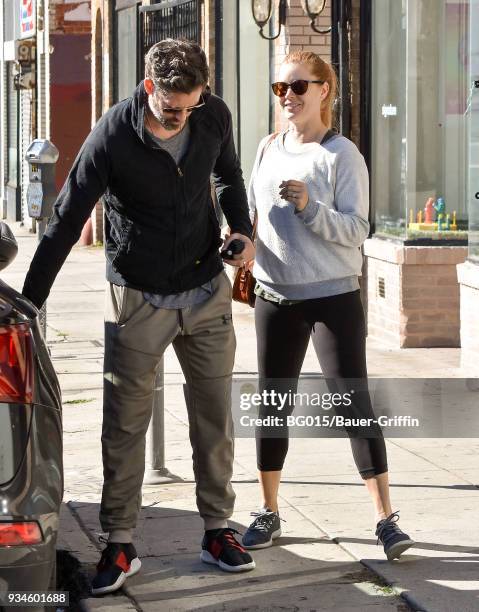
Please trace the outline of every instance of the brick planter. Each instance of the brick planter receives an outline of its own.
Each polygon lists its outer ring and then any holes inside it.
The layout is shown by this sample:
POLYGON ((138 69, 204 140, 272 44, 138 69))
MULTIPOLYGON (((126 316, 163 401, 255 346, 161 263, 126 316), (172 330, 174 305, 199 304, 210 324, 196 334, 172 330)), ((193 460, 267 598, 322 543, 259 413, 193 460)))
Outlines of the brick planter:
POLYGON ((460 289, 460 319, 461 355, 461 366, 466 372, 472 376, 479 376, 479 265, 468 261, 457 266, 457 270, 460 289))
POLYGON ((372 238, 365 241, 364 252, 367 258, 368 335, 394 348, 441 347, 460 347, 460 316, 459 287, 456 265, 464 262, 467 256, 467 247, 430 246, 425 247, 405 246, 377 238, 372 238))

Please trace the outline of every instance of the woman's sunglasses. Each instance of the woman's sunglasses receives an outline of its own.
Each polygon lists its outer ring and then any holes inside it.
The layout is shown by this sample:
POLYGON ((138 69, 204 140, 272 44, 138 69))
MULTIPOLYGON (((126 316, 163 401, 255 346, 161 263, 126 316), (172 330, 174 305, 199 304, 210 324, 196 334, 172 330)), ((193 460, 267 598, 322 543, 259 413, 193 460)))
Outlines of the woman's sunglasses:
POLYGON ((288 88, 291 88, 294 94, 299 95, 304 95, 308 89, 309 83, 313 83, 324 84, 325 81, 321 80, 307 80, 299 79, 301 80, 296 80, 290 83, 282 82, 276 82, 271 85, 274 95, 281 97, 286 95, 288 88))

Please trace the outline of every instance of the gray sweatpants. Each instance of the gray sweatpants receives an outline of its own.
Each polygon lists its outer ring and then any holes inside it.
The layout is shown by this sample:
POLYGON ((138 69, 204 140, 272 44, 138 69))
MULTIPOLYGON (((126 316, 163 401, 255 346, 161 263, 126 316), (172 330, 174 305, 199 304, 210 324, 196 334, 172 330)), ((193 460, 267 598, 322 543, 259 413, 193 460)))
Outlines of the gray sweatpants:
POLYGON ((109 284, 107 288, 105 315, 104 399, 102 441, 104 480, 100 517, 103 531, 134 528, 141 505, 141 490, 145 465, 145 436, 151 415, 155 371, 166 348, 172 342, 185 377, 190 439, 193 451, 193 466, 196 483, 197 506, 207 529, 221 528, 232 514, 235 497, 231 484, 234 444, 231 411, 231 381, 236 343, 231 314, 231 283, 223 271, 213 281, 215 292, 206 302, 179 310, 157 309, 144 299, 141 291, 109 284))

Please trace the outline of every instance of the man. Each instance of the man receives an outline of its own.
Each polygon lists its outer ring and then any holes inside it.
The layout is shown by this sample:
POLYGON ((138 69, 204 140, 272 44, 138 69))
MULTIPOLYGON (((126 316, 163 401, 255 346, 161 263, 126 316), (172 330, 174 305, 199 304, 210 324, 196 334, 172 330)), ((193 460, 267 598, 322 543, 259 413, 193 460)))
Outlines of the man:
POLYGON ((99 121, 83 145, 55 205, 53 216, 32 262, 22 292, 40 308, 47 297, 56 276, 99 197, 104 196, 106 272, 108 282, 105 321, 104 402, 102 439, 104 482, 100 514, 102 529, 109 534, 92 586, 93 595, 118 590, 126 579, 141 568, 131 539, 140 507, 145 457, 145 436, 150 418, 155 371, 167 346, 172 342, 185 376, 198 510, 206 525, 200 558, 227 571, 242 571, 254 568, 254 561, 236 540, 226 521, 232 514, 235 495, 231 486, 233 451, 231 407, 231 378, 236 345, 231 314, 231 288, 219 254, 220 230, 211 199, 210 176, 213 180, 220 205, 232 231, 224 246, 236 238, 245 242, 244 251, 227 262, 236 266, 255 257, 241 168, 233 144, 231 115, 223 101, 207 91, 208 69, 205 54, 196 43, 167 39, 153 46, 145 57, 145 78, 131 97, 112 107, 99 121))

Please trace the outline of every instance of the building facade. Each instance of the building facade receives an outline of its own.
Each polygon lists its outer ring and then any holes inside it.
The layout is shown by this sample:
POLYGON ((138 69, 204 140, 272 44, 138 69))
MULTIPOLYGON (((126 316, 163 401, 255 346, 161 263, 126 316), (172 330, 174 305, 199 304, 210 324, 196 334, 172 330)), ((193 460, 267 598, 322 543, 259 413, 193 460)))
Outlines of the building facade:
POLYGON ((56 170, 56 187, 60 189, 84 139, 90 130, 91 105, 91 24, 90 1, 68 2, 61 0, 2 0, 0 5, 2 18, 0 75, 2 85, 0 96, 2 122, 1 127, 1 189, 2 217, 12 221, 20 221, 34 231, 36 226, 28 214, 26 199, 28 180, 28 167, 25 161, 26 149, 34 138, 47 138, 56 145, 60 154, 56 170))
MULTIPOLYGON (((300 0, 277 0, 255 4, 273 7, 271 18, 261 25, 253 18, 252 3, 239 0, 163 0, 156 2, 129 0, 92 0, 91 4, 38 0, 32 4, 35 15, 34 33, 27 27, 21 38, 16 34, 13 16, 27 0, 2 3, 3 30, 1 96, 2 196, 3 216, 22 215, 23 150, 33 135, 48 137, 63 149, 58 179, 59 186, 72 162, 76 148, 100 116, 116 102, 128 96, 143 77, 143 56, 151 45, 167 36, 193 38, 205 48, 211 69, 210 88, 226 100, 232 112, 236 143, 247 183, 260 138, 283 127, 281 114, 269 87, 284 56, 293 49, 313 50, 334 64, 341 81, 337 104, 337 128, 358 145, 369 166, 371 182, 371 235, 364 247, 365 261, 362 289, 368 316, 369 335, 393 347, 462 346, 463 362, 475 367, 479 353, 479 332, 476 313, 479 304, 478 123, 478 0, 327 0, 313 24, 306 14, 307 3, 300 0), (86 105, 87 79, 91 88, 91 101, 86 105), (29 79, 28 74, 35 74, 35 85, 29 79)), ((92 217, 93 241, 102 240, 102 212, 99 204, 92 217)), ((322 2, 308 3, 321 8, 322 2)))
POLYGON ((428 0, 392 2, 372 2, 371 27, 371 192, 373 235, 365 244, 365 253, 368 260, 368 313, 369 333, 394 347, 460 346, 459 291, 456 266, 467 258, 468 210, 466 192, 466 129, 465 106, 466 75, 460 65, 461 42, 467 36, 468 20, 464 2, 451 3, 444 0, 428 0))

